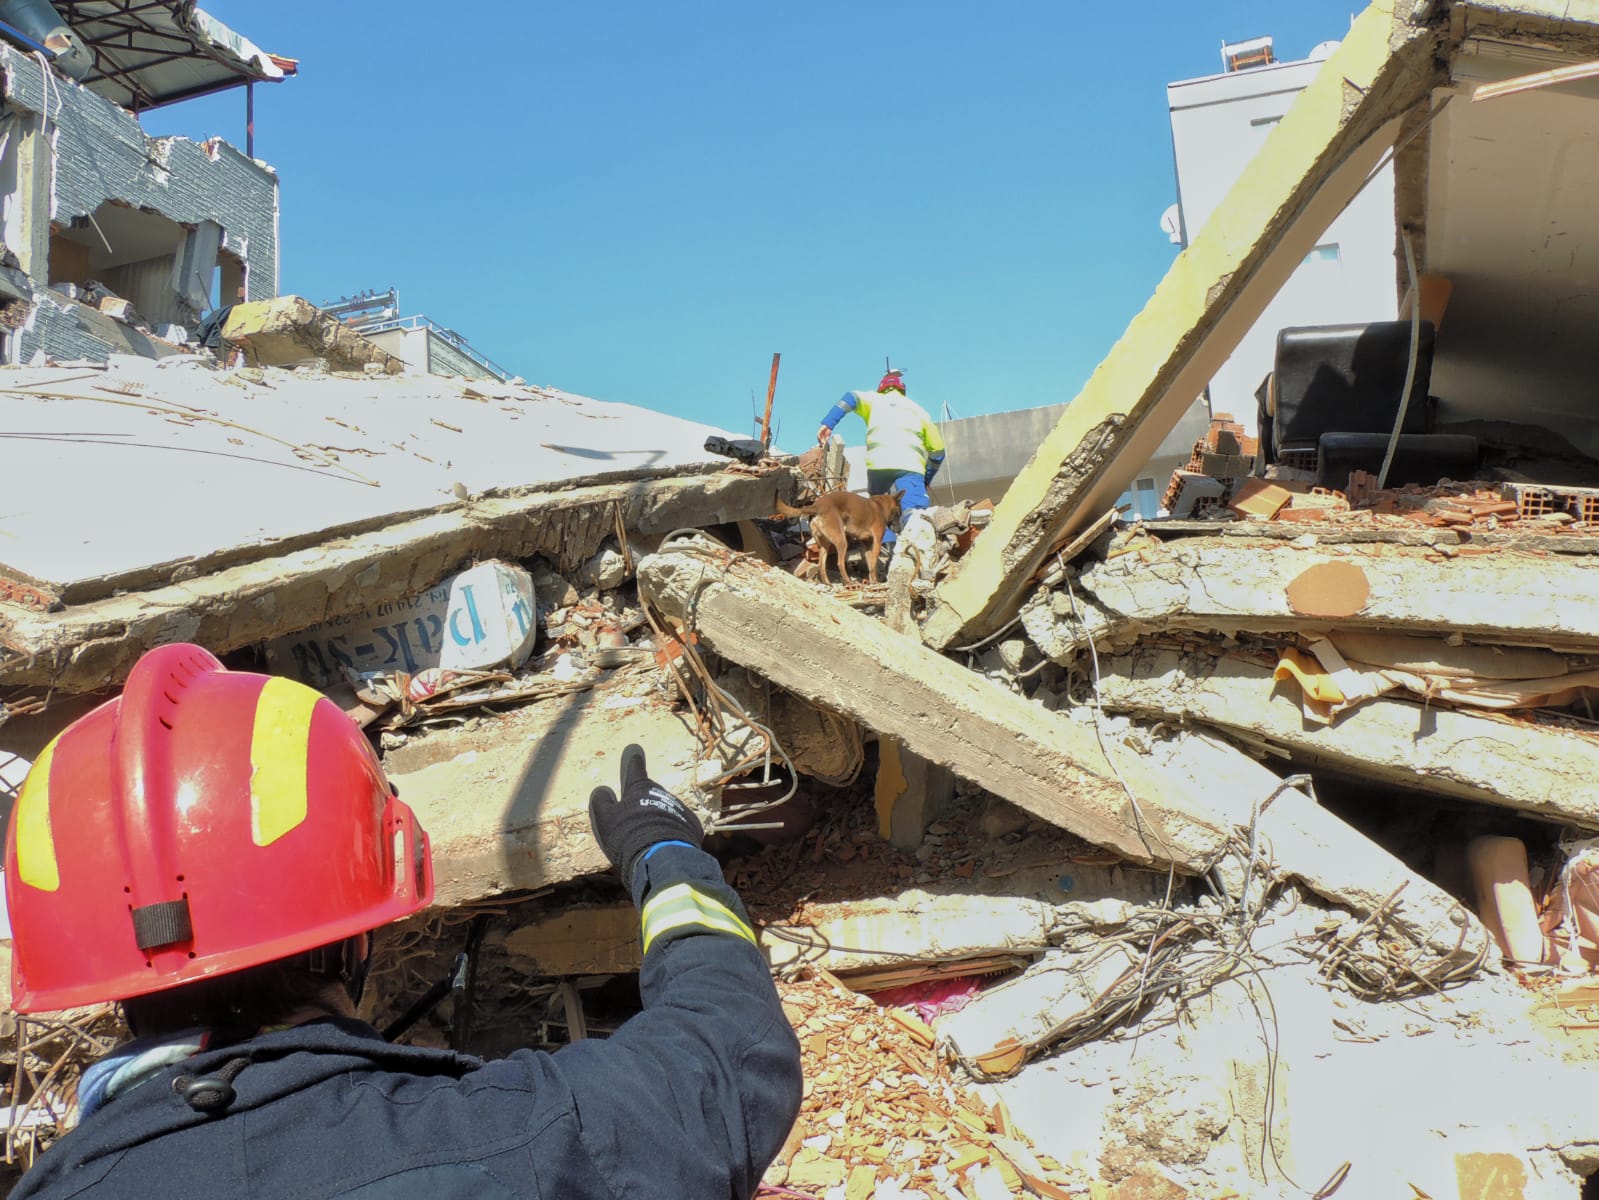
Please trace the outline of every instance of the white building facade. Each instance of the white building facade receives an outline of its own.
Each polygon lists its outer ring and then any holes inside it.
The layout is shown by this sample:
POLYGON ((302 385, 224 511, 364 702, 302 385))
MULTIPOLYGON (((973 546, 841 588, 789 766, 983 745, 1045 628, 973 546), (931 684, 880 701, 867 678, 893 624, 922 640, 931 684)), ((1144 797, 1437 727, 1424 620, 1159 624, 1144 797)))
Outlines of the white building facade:
MULTIPOLYGON (((1211 412, 1230 415, 1256 433, 1256 390, 1272 368, 1277 331, 1285 327, 1393 320, 1397 313, 1395 204, 1392 166, 1385 165, 1330 227, 1209 384, 1211 412)), ((1320 67, 1335 43, 1319 45, 1307 60, 1272 62, 1269 38, 1237 45, 1266 50, 1246 57, 1223 53, 1224 62, 1255 61, 1220 74, 1171 83, 1167 88, 1178 194, 1175 210, 1163 223, 1175 242, 1185 247, 1222 203, 1239 175, 1320 67)))

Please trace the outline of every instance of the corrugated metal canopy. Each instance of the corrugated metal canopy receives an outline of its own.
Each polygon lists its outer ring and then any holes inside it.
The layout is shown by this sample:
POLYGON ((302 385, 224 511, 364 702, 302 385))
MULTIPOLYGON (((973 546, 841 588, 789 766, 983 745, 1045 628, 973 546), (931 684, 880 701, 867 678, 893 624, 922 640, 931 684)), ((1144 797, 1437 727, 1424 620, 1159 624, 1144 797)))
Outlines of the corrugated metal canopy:
POLYGON ((136 112, 255 81, 276 82, 296 73, 297 61, 269 54, 196 7, 194 0, 54 0, 56 9, 93 55, 94 63, 82 82, 98 93, 136 112))

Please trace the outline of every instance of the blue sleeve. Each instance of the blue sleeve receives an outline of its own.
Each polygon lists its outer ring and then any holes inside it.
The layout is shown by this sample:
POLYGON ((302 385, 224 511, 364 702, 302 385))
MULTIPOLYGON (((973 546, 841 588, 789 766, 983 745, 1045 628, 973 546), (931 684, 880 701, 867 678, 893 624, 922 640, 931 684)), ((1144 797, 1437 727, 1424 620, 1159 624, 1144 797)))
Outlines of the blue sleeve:
POLYGON ((615 1195, 751 1196, 791 1129, 800 1107, 802 1082, 799 1045, 783 1011, 766 961, 749 934, 747 913, 715 860, 695 847, 663 844, 637 868, 632 891, 643 913, 647 941, 639 980, 644 1009, 607 1038, 579 1041, 553 1057, 571 1089, 587 1154, 615 1195))
POLYGON ((847 393, 837 402, 823 419, 822 425, 831 430, 835 428, 839 421, 846 415, 856 409, 858 402, 853 391, 847 393))
POLYGON ((925 483, 930 484, 941 467, 945 459, 946 455, 944 451, 933 452, 928 457, 924 479, 925 483))

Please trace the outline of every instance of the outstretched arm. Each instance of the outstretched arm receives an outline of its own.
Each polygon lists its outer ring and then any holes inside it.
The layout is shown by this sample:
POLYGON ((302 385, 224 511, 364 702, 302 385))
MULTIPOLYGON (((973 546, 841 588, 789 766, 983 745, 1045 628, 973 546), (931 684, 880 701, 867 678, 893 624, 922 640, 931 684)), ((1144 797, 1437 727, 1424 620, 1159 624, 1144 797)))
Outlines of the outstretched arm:
POLYGON ((802 1083, 799 1050, 742 905, 711 857, 688 845, 663 844, 638 866, 634 892, 641 909, 645 952, 640 980, 644 1009, 606 1040, 584 1040, 561 1051, 554 1059, 572 1090, 587 1156, 616 1196, 751 1197, 789 1132, 799 1109, 802 1083))
POLYGON ((824 443, 843 417, 858 408, 858 398, 852 390, 846 393, 832 408, 824 418, 818 432, 818 442, 824 443))
POLYGON ((619 870, 640 911, 644 954, 640 980, 644 1009, 605 1041, 583 1041, 562 1051, 554 1060, 570 1086, 587 1155, 616 1196, 752 1196, 798 1115, 802 1084, 798 1043, 782 1008, 744 907, 712 858, 700 850, 701 824, 682 802, 648 776, 642 748, 630 745, 622 752, 622 798, 602 787, 591 796, 590 819, 602 849, 619 870))

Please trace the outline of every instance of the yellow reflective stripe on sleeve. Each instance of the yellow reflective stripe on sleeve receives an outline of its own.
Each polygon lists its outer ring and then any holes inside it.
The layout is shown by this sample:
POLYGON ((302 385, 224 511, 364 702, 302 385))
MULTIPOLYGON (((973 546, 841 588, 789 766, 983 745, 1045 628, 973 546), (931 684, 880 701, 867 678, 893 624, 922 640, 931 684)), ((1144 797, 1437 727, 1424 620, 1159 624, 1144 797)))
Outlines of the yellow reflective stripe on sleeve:
POLYGON ((15 807, 17 872, 21 882, 43 891, 54 892, 60 887, 59 868, 53 840, 50 808, 49 779, 57 737, 47 745, 25 777, 15 807))
POLYGON ((930 455, 946 451, 946 446, 936 423, 929 419, 924 422, 922 436, 924 445, 930 455))
POLYGON ((666 932, 691 925, 740 937, 753 945, 757 943, 753 931, 736 913, 715 899, 699 892, 690 883, 680 883, 669 887, 653 896, 644 906, 642 913, 643 947, 646 954, 655 939, 666 932))
POLYGON ((307 783, 311 717, 321 693, 291 680, 274 677, 262 689, 257 702, 251 744, 251 831, 255 845, 267 846, 300 824, 306 817, 308 802, 307 783))

